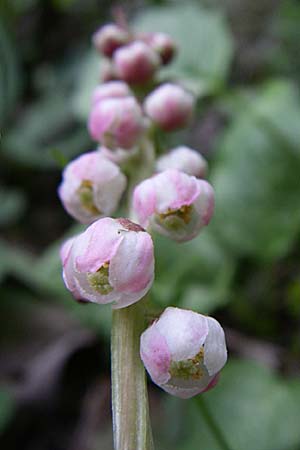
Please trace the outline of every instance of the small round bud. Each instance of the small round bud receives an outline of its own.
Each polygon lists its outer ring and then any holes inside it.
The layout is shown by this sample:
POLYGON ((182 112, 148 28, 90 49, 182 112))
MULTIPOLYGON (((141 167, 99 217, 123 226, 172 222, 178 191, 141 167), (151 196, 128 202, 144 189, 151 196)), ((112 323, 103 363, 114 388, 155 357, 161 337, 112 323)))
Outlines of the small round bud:
POLYGON ((137 84, 145 83, 151 80, 160 64, 160 59, 157 53, 149 46, 143 42, 139 41, 136 41, 117 50, 114 55, 114 59, 115 69, 117 76, 128 83, 137 84))
POLYGON ((92 37, 92 41, 95 47, 99 52, 108 57, 112 56, 116 49, 128 43, 130 39, 129 33, 124 29, 114 24, 107 24, 95 32, 92 37))
POLYGON ((206 174, 207 170, 207 164, 206 160, 202 157, 200 153, 188 147, 184 146, 180 146, 169 151, 169 153, 158 158, 156 165, 156 171, 161 172, 168 169, 176 169, 190 175, 194 176, 198 178, 204 178, 206 174))
POLYGON ((149 228, 178 242, 182 242, 190 240, 194 238, 204 226, 208 224, 212 216, 214 207, 214 192, 212 186, 207 182, 196 178, 174 169, 169 169, 150 178, 143 181, 135 188, 133 196, 133 210, 141 225, 146 228, 149 228))
POLYGON ((187 310, 169 307, 163 313, 158 320, 151 325, 141 336, 140 354, 143 362, 153 382, 170 394, 183 398, 189 398, 206 391, 216 385, 219 373, 227 361, 227 353, 224 332, 221 326, 215 319, 187 310))
POLYGON ((174 42, 172 38, 168 34, 160 32, 155 33, 151 33, 146 37, 146 41, 151 48, 152 48, 160 55, 162 63, 165 65, 171 62, 176 52, 176 47, 174 42))
POLYGON ((127 219, 121 219, 103 218, 90 225, 85 232, 70 240, 62 247, 61 256, 63 267, 63 278, 66 285, 76 299, 81 299, 100 304, 113 303, 113 308, 122 308, 134 303, 143 297, 151 287, 154 276, 154 264, 153 245, 151 237, 143 228, 127 219))
POLYGON ((88 125, 90 133, 93 139, 100 142, 106 147, 111 149, 120 148, 129 149, 133 147, 141 136, 144 130, 144 120, 141 108, 134 97, 110 98, 102 100, 94 105, 90 113, 88 125))
POLYGON ((127 84, 121 81, 111 81, 100 85, 95 88, 92 95, 92 105, 94 105, 101 100, 109 98, 114 98, 131 96, 132 92, 127 84))
POLYGON ((68 213, 82 223, 88 224, 100 217, 106 216, 114 212, 125 189, 126 185, 126 178, 122 173, 117 165, 103 157, 98 151, 93 151, 82 155, 67 165, 63 172, 63 179, 61 184, 58 189, 58 193, 64 207, 68 213))
POLYGON ((147 96, 144 103, 144 108, 146 113, 153 121, 157 125, 165 131, 171 131, 186 126, 192 117, 194 105, 194 97, 180 86, 171 83, 167 83, 160 86, 147 96))

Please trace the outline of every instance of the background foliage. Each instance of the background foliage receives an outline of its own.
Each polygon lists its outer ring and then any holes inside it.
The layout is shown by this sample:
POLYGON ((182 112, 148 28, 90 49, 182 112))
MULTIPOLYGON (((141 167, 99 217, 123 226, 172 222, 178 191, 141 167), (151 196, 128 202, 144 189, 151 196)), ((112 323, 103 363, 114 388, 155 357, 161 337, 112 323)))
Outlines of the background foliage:
MULTIPOLYGON (((211 226, 192 242, 180 245, 156 236, 156 279, 153 289, 153 315, 170 303, 215 315, 225 326, 230 358, 218 387, 206 395, 209 407, 234 450, 300 450, 300 384, 300 267, 299 263, 300 211, 300 109, 299 83, 300 55, 300 5, 298 1, 260 0, 211 0, 193 1, 135 1, 121 3, 135 29, 169 32, 177 41, 180 53, 174 64, 162 72, 161 79, 179 79, 198 96, 197 115, 190 130, 172 135, 165 148, 186 141, 209 159, 211 181, 216 189, 216 213, 211 226)), ((61 240, 78 230, 63 210, 56 195, 62 167, 70 159, 93 146, 85 130, 90 94, 99 77, 99 61, 90 46, 90 35, 98 26, 111 18, 113 3, 107 0, 0 0, 0 92, 1 161, 0 210, 0 304, 1 316, 0 339, 0 441, 2 449, 45 450, 112 449, 109 398, 109 352, 110 308, 76 304, 63 286, 58 251, 61 240)), ((197 399, 189 401, 174 400, 151 385, 150 394, 157 448, 188 450, 199 448, 218 450, 218 444, 203 423, 197 399)))

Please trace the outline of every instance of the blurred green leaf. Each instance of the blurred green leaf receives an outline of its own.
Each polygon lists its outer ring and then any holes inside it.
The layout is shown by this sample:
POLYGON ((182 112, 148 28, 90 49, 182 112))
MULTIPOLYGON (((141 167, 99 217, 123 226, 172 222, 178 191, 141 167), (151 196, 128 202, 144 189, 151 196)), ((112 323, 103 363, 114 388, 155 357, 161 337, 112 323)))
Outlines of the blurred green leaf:
MULTIPOLYGON (((204 395, 204 399, 207 403, 210 411, 224 435, 232 450, 289 450, 298 448, 300 441, 299 416, 300 412, 300 385, 299 380, 294 382, 292 387, 289 382, 279 378, 267 369, 253 362, 247 361, 230 361, 222 371, 221 379, 217 387, 204 395)), ((187 435, 176 441, 175 446, 178 450, 195 450, 195 443, 205 449, 214 450, 220 450, 220 447, 206 424, 197 403, 197 397, 188 402, 188 407, 181 409, 182 400, 173 400, 173 406, 181 417, 181 427, 188 429, 187 435)))
POLYGON ((209 10, 199 6, 193 2, 186 2, 162 7, 153 7, 140 14, 133 23, 137 30, 146 32, 163 31, 170 34, 178 44, 178 54, 174 62, 162 72, 162 77, 178 78, 183 80, 188 87, 200 95, 214 92, 223 86, 228 74, 233 55, 233 40, 225 20, 219 10, 209 10))
POLYGON ((212 176, 212 181, 216 194, 216 213, 212 223, 214 229, 231 251, 241 255, 245 254, 255 256, 267 260, 283 256, 288 250, 299 231, 300 221, 299 199, 300 195, 300 180, 299 176, 300 166, 300 104, 298 92, 292 84, 286 81, 274 81, 267 84, 251 97, 240 97, 241 102, 231 124, 226 130, 219 142, 216 164, 212 176))
POLYGON ((20 90, 20 68, 16 49, 8 32, 0 20, 0 59, 1 63, 0 68, 0 96, 1 100, 0 105, 0 132, 3 126, 12 112, 18 97, 20 90))
POLYGON ((59 148, 64 157, 68 160, 81 152, 85 151, 90 142, 86 129, 79 126, 74 119, 71 104, 64 91, 54 93, 52 92, 26 109, 20 119, 15 126, 3 139, 3 151, 7 157, 16 161, 25 166, 42 168, 57 167, 57 163, 53 155, 53 149, 59 148))
POLYGON ((156 276, 153 288, 153 295, 156 302, 163 306, 172 304, 194 309, 200 312, 209 312, 229 300, 229 295, 228 290, 235 266, 233 260, 224 251, 209 230, 205 230, 200 233, 199 237, 188 243, 180 244, 159 236, 155 236, 156 268, 156 276))
POLYGON ((25 196, 21 191, 17 190, 9 189, 2 187, 0 187, 0 226, 6 226, 11 224, 17 221, 22 215, 25 209, 26 205, 26 200, 25 196))
POLYGON ((14 413, 15 408, 15 404, 13 399, 9 392, 5 390, 1 389, 0 392, 0 434, 2 433, 12 417, 14 413))

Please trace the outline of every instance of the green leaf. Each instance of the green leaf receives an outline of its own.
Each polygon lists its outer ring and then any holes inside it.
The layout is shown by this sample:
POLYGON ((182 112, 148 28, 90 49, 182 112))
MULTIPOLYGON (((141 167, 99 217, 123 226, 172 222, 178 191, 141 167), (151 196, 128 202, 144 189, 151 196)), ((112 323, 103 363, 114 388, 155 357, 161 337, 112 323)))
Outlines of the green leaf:
POLYGON ((233 260, 225 252, 208 229, 202 231, 199 236, 192 241, 187 243, 181 244, 176 243, 166 238, 155 236, 156 268, 156 276, 153 288, 153 293, 154 299, 159 305, 166 306, 171 304, 193 309, 200 312, 208 313, 229 300, 229 295, 228 290, 235 266, 233 260))
MULTIPOLYGON (((203 395, 210 411, 232 450, 289 450, 298 448, 300 444, 299 416, 300 412, 300 385, 299 380, 292 386, 286 381, 276 376, 268 369, 250 361, 231 361, 223 368, 219 384, 213 389, 203 395)), ((181 417, 181 427, 189 431, 175 442, 172 448, 183 450, 195 450, 195 442, 200 448, 212 450, 220 450, 218 443, 208 427, 197 404, 198 397, 188 401, 188 407, 180 400, 173 400, 173 406, 181 417)))
POLYGON ((220 11, 206 9, 197 5, 193 2, 182 2, 181 4, 171 5, 164 7, 153 7, 140 14, 133 23, 137 30, 146 32, 163 31, 170 34, 176 42, 178 47, 178 54, 174 62, 161 73, 163 77, 173 77, 183 79, 190 88, 198 94, 204 94, 213 92, 223 86, 228 74, 233 55, 233 40, 226 22, 220 11))
POLYGON ((15 126, 3 139, 3 151, 5 156, 25 166, 42 168, 57 167, 57 163, 53 155, 53 150, 58 148, 63 156, 68 160, 81 152, 86 151, 90 141, 86 129, 76 124, 73 114, 71 102, 66 99, 66 92, 62 92, 50 93, 26 109, 20 119, 15 126))
POLYGON ((8 391, 1 389, 0 392, 0 435, 4 430, 5 428, 8 424, 14 413, 15 409, 15 403, 12 396, 11 395, 8 391))
POLYGON ((249 255, 266 260, 283 256, 293 243, 300 226, 300 210, 299 206, 300 188, 299 174, 300 168, 300 129, 299 125, 300 105, 298 92, 292 84, 282 81, 274 81, 267 84, 250 97, 240 96, 241 102, 237 112, 234 116, 231 124, 219 141, 216 164, 212 176, 212 181, 216 194, 216 213, 212 223, 214 230, 229 249, 240 255, 249 255))

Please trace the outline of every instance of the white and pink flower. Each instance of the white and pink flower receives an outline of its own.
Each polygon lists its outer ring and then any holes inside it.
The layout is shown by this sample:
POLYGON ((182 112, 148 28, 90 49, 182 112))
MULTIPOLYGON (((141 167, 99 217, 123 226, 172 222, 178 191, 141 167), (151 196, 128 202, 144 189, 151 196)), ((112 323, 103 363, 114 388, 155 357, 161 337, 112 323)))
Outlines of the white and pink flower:
POLYGON ((156 52, 148 45, 141 41, 136 41, 126 46, 122 47, 115 52, 113 59, 116 75, 121 79, 131 84, 138 84, 145 83, 151 80, 153 77, 160 64, 160 58, 156 52))
POLYGON ((63 265, 63 278, 66 285, 76 299, 82 299, 101 304, 113 303, 113 308, 123 308, 140 300, 148 291, 152 284, 154 276, 154 266, 153 243, 150 235, 138 225, 127 219, 102 218, 90 225, 85 232, 72 239, 66 241, 61 250, 61 257, 63 265))
POLYGON ((134 97, 128 96, 129 97, 107 98, 102 100, 95 104, 92 109, 89 117, 88 126, 92 138, 101 143, 108 148, 112 149, 117 148, 129 149, 135 146, 138 140, 144 132, 145 126, 145 121, 140 106, 134 97))
POLYGON ((207 170, 207 163, 200 153, 188 147, 184 146, 180 146, 175 148, 171 150, 166 154, 158 158, 156 165, 156 171, 161 172, 168 169, 176 169, 181 171, 189 175, 194 176, 198 178, 204 178, 206 174, 207 170))
POLYGON ((96 104, 100 101, 109 98, 114 98, 131 96, 132 93, 129 87, 126 83, 122 81, 115 80, 111 81, 98 85, 94 90, 92 96, 92 105, 96 104))
POLYGON ((227 360, 227 354, 225 338, 223 329, 215 319, 187 310, 169 307, 163 313, 141 336, 140 354, 143 362, 153 382, 170 394, 183 398, 188 398, 204 392, 216 385, 220 372, 227 360))
POLYGON ((108 57, 112 56, 116 49, 128 43, 130 39, 130 35, 129 35, 128 31, 115 24, 108 24, 103 26, 96 31, 92 37, 92 41, 95 47, 99 52, 108 57))
POLYGON ((172 131, 186 126, 189 122, 193 114, 194 106, 194 99, 193 95, 178 85, 170 83, 165 83, 157 88, 146 97, 144 104, 144 109, 149 118, 158 126, 165 131, 172 131))
POLYGON ((208 225, 213 213, 214 207, 214 192, 212 187, 206 180, 201 180, 174 169, 169 169, 150 178, 143 181, 135 188, 133 196, 133 211, 141 225, 145 228, 149 228, 174 240, 179 242, 183 242, 194 238, 204 226, 208 225))
POLYGON ((101 155, 100 151, 94 151, 82 155, 67 165, 63 172, 63 179, 58 189, 58 193, 64 207, 70 215, 77 219, 79 222, 88 224, 94 221, 98 218, 109 215, 114 212, 125 189, 126 185, 126 178, 118 166, 101 155))

